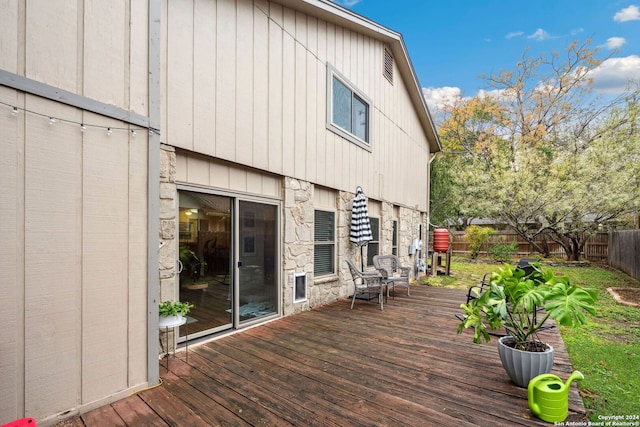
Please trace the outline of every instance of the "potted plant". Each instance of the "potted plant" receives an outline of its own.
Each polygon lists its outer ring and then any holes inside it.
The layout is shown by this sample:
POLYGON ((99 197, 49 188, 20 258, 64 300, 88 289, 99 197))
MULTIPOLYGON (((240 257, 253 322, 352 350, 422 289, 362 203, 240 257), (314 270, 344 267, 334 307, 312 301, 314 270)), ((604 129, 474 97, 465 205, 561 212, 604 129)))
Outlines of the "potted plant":
POLYGON ((159 304, 159 327, 173 327, 181 325, 186 322, 185 317, 195 305, 188 302, 172 301, 164 301, 159 304))
POLYGON ((558 324, 566 326, 578 326, 587 322, 585 312, 595 314, 594 306, 596 295, 596 291, 590 291, 572 283, 567 276, 555 276, 551 270, 542 266, 537 262, 532 262, 533 271, 528 275, 524 270, 507 264, 493 273, 488 287, 477 293, 477 297, 461 305, 465 313, 457 329, 458 334, 467 328, 474 328, 473 343, 489 342, 490 338, 489 330, 504 328, 507 334, 499 339, 498 348, 503 366, 513 381, 521 387, 526 387, 531 379, 540 374, 550 372, 553 365, 553 348, 539 339, 538 332, 548 327, 547 321, 552 318, 558 324))

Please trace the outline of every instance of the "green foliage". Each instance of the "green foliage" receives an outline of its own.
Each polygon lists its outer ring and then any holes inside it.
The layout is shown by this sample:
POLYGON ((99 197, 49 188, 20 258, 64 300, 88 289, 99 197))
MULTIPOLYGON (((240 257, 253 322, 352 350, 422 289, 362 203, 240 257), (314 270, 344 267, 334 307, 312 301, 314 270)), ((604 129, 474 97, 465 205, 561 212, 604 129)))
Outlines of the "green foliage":
POLYGON ((466 228, 465 235, 465 240, 469 243, 470 247, 470 255, 472 259, 477 258, 480 250, 485 243, 487 243, 490 237, 494 232, 492 228, 473 225, 466 228))
POLYGON ((169 301, 164 301, 159 304, 159 316, 174 316, 179 315, 184 316, 189 313, 191 309, 195 306, 189 302, 169 301))
POLYGON ((433 162, 432 190, 431 199, 435 201, 439 223, 465 223, 472 217, 493 218, 511 227, 545 257, 549 256, 547 245, 535 243, 539 236, 558 242, 563 248, 569 260, 578 260, 586 239, 600 227, 616 224, 629 219, 629 212, 640 211, 640 89, 606 102, 593 98, 589 92, 590 85, 589 72, 601 63, 588 42, 570 44, 563 54, 541 55, 537 58, 529 57, 526 51, 513 70, 484 77, 497 96, 466 98, 451 106, 439 128, 443 151, 433 162))
POLYGON ((536 334, 545 324, 549 318, 554 319, 559 325, 574 326, 585 324, 587 320, 585 312, 596 315, 594 305, 597 294, 572 283, 567 276, 555 276, 551 270, 543 267, 538 263, 531 263, 535 270, 527 276, 524 270, 515 268, 508 264, 492 273, 489 288, 476 298, 461 306, 465 312, 464 317, 457 329, 458 334, 467 328, 474 328, 474 343, 487 342, 491 339, 487 328, 494 330, 504 327, 508 335, 513 336, 517 349, 526 350, 529 341, 538 341, 536 334), (537 313, 540 307, 545 307, 545 313, 537 313))
MULTIPOLYGON (((598 416, 610 414, 637 414, 640 385, 640 369, 629 369, 640 365, 640 309, 617 304, 606 289, 611 286, 628 287, 640 287, 640 282, 617 270, 595 266, 589 267, 577 267, 563 266, 554 268, 555 275, 569 275, 573 283, 583 286, 588 286, 598 291, 598 298, 595 305, 596 315, 587 314, 588 321, 580 327, 559 327, 562 338, 567 348, 573 369, 581 371, 586 378, 578 383, 591 422, 599 422, 598 416)), ((431 286, 433 280, 443 281, 442 286, 464 289, 479 282, 485 272, 498 266, 497 264, 475 263, 466 262, 462 257, 454 257, 451 267, 452 276, 440 276, 428 279, 431 286)))
POLYGON ((638 407, 638 390, 640 390, 640 370, 628 368, 640 365, 640 339, 630 340, 620 340, 614 336, 605 337, 596 325, 587 325, 587 327, 566 332, 562 330, 563 340, 569 353, 573 367, 583 373, 585 377, 579 384, 584 403, 589 415, 590 420, 595 422, 599 421, 598 416, 605 414, 636 414, 638 407))
POLYGON ((494 261, 503 262, 509 262, 515 253, 516 253, 518 244, 517 241, 513 241, 510 243, 498 243, 491 246, 488 251, 491 257, 494 261))

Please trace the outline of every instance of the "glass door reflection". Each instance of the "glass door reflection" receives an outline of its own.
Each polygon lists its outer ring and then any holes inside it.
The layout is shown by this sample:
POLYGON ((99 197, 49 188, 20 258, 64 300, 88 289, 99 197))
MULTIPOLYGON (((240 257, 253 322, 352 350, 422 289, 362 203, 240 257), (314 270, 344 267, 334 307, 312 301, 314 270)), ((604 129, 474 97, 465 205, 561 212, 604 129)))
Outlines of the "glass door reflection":
POLYGON ((232 213, 233 199, 215 195, 181 191, 179 195, 179 263, 182 269, 179 275, 179 296, 181 301, 191 302, 194 306, 188 317, 188 325, 180 327, 180 335, 185 336, 187 332, 190 338, 195 338, 215 331, 232 327, 233 288, 232 249, 232 213))
POLYGON ((247 321, 270 314, 277 313, 278 308, 277 301, 278 296, 277 287, 276 260, 277 248, 277 206, 247 201, 239 201, 239 246, 238 291, 239 305, 238 312, 240 322, 247 321))

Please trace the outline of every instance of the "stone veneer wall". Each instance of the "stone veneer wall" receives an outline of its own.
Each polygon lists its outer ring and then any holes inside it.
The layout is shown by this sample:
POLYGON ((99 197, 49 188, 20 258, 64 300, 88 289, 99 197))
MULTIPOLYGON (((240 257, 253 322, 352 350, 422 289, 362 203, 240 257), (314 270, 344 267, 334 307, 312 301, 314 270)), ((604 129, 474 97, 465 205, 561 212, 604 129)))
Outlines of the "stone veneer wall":
POLYGON ((175 182, 176 166, 176 153, 173 147, 166 145, 161 145, 160 156, 160 204, 159 208, 160 216, 160 233, 159 237, 161 246, 159 253, 159 259, 160 301, 174 300, 176 291, 175 285, 177 261, 176 247, 177 213, 177 187, 175 182))
MULTIPOLYGON (((352 294, 353 288, 352 278, 344 260, 351 259, 356 265, 360 265, 361 259, 359 248, 349 242, 349 235, 352 203, 355 193, 336 190, 335 210, 336 214, 336 274, 324 277, 315 278, 313 272, 314 226, 314 184, 285 176, 283 180, 284 192, 282 223, 282 274, 281 278, 283 315, 288 315, 308 310, 313 307, 345 298, 352 294), (307 301, 293 304, 293 273, 307 272, 307 301)), ((160 154, 160 231, 159 238, 162 245, 159 254, 160 301, 173 299, 176 291, 176 244, 177 214, 176 157, 175 148, 162 144, 160 154)), ((402 207, 398 208, 398 253, 404 265, 414 265, 415 257, 408 255, 408 247, 417 235, 419 226, 424 220, 424 216, 417 210, 402 207)), ((386 254, 391 253, 394 205, 382 201, 380 240, 380 252, 386 254)), ((364 247, 364 256, 368 255, 364 247)))
MULTIPOLYGON (((171 300, 175 299, 177 266, 176 242, 177 216, 177 187, 175 182, 176 166, 176 153, 173 147, 161 143, 160 152, 160 197, 159 206, 160 220, 159 241, 161 246, 159 250, 159 301, 171 300)), ((159 354, 162 354, 175 351, 175 334, 161 329, 160 336, 159 354)))
POLYGON ((283 286, 283 311, 284 315, 300 312, 309 309, 310 300, 309 295, 312 291, 313 273, 313 230, 314 224, 313 187, 310 183, 290 178, 284 178, 284 201, 283 205, 284 211, 282 219, 283 240, 282 255, 282 274, 281 278, 283 286), (307 301, 293 304, 293 273, 300 273, 307 272, 307 301))
MULTIPOLYGON (((285 178, 283 228, 284 232, 283 243, 283 314, 287 315, 299 312, 349 296, 353 290, 353 282, 345 260, 349 259, 359 266, 361 262, 361 253, 358 247, 349 242, 349 237, 352 201, 356 194, 342 191, 336 193, 335 207, 336 217, 336 274, 316 278, 313 274, 314 210, 314 187, 311 183, 290 178, 285 178), (293 304, 293 273, 307 272, 307 301, 293 304)), ((408 249, 414 238, 418 237, 419 225, 424 223, 425 215, 414 209, 399 207, 398 212, 398 254, 403 265, 415 266, 415 255, 409 255, 408 249)), ((392 240, 394 213, 394 205, 383 201, 380 224, 380 251, 384 254, 390 254, 392 249, 392 240)), ((363 251, 363 257, 367 257, 367 246, 363 251)))
POLYGON ((350 193, 336 192, 335 210, 336 214, 336 250, 337 274, 316 278, 313 273, 314 239, 314 219, 315 215, 314 196, 314 187, 311 183, 287 177, 284 181, 283 247, 282 251, 283 269, 282 281, 283 289, 283 314, 287 315, 308 310, 312 307, 318 306, 347 296, 346 280, 349 271, 341 266, 345 256, 354 256, 348 242, 350 216, 346 209, 353 197, 350 193), (299 303, 293 303, 293 274, 305 272, 307 279, 307 300, 299 303))

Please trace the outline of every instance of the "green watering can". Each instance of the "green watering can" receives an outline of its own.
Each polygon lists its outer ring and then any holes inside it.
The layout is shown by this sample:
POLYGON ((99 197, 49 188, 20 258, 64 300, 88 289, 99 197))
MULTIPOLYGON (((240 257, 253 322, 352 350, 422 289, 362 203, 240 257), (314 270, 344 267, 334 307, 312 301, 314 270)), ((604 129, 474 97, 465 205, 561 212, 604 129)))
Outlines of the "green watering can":
POLYGON ((562 422, 568 417, 568 396, 570 385, 573 380, 577 380, 584 379, 584 375, 578 371, 574 371, 565 384, 558 376, 551 374, 542 374, 531 379, 528 385, 528 398, 529 406, 532 412, 541 419, 548 422, 562 422))

